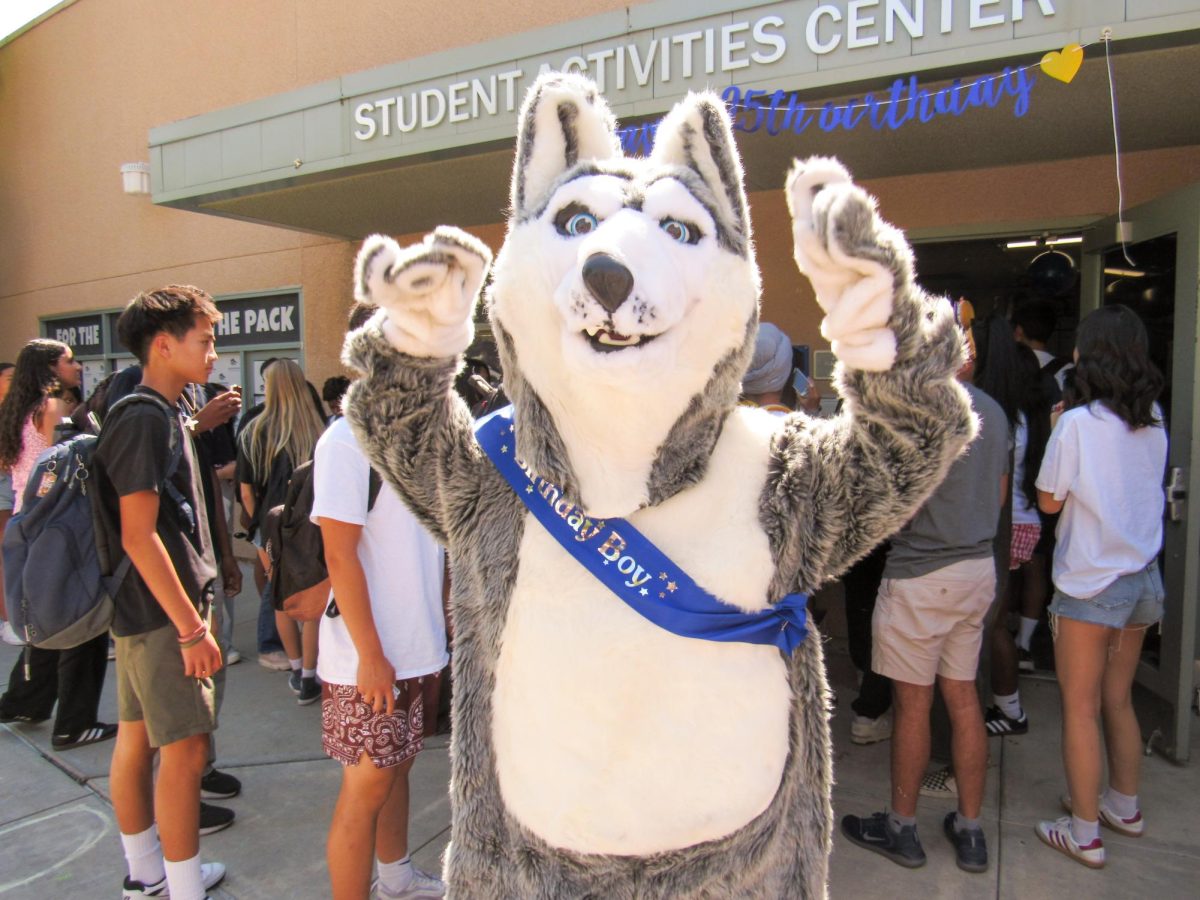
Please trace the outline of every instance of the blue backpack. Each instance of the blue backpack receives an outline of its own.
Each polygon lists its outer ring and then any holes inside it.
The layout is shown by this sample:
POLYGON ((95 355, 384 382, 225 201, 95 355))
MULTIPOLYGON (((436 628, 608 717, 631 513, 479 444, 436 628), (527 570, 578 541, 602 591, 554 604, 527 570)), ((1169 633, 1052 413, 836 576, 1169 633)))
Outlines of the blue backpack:
MULTIPOLYGON (((99 522, 99 501, 91 481, 92 461, 99 438, 86 433, 50 447, 38 459, 24 489, 21 511, 10 520, 3 538, 4 584, 10 626, 31 646, 53 650, 74 648, 108 631, 113 619, 114 599, 132 564, 119 543, 113 548, 99 522)), ((191 507, 170 481, 182 458, 183 449, 177 428, 173 427, 164 491, 189 515, 191 507)), ((154 404, 175 425, 177 412, 158 397, 136 392, 117 401, 110 411, 137 402, 154 404)))

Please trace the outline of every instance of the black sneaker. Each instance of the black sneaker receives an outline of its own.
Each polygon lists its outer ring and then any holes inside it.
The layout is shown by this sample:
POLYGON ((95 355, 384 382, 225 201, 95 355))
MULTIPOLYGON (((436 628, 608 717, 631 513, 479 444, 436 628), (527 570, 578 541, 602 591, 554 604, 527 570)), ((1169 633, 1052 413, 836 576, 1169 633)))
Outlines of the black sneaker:
POLYGON ((943 825, 945 835, 955 848, 957 865, 962 870, 974 873, 981 873, 987 871, 988 859, 985 838, 982 828, 958 831, 954 828, 957 814, 952 811, 946 815, 943 825))
POLYGON ((56 734, 51 737, 52 748, 58 750, 67 750, 112 739, 117 735, 117 724, 98 722, 94 726, 74 734, 56 734))
POLYGON ((227 808, 200 802, 200 810, 199 835, 205 835, 212 834, 223 830, 233 824, 235 817, 234 811, 227 808))
POLYGON ((1022 735, 1028 732, 1028 718, 1023 710, 1019 719, 1010 718, 997 706, 991 706, 985 714, 985 726, 989 736, 1022 735))
POLYGON ((910 868, 917 868, 926 864, 926 856, 921 845, 916 826, 902 826, 898 833, 891 829, 887 812, 880 812, 866 818, 849 815, 842 817, 841 828, 843 835, 853 843, 884 856, 899 865, 910 868))
POLYGON ((322 693, 321 688, 315 677, 313 678, 302 678, 300 689, 297 695, 297 703, 302 706, 311 704, 320 698, 322 693))
POLYGON ((300 670, 293 670, 289 673, 288 680, 289 687, 293 694, 300 695, 302 688, 302 676, 300 670))
POLYGON ((1036 669, 1034 658, 1031 652, 1022 648, 1018 647, 1018 671, 1024 673, 1033 673, 1036 669))
POLYGON ((228 799, 238 796, 241 790, 241 782, 234 776, 214 769, 201 778, 201 797, 205 799, 228 799))

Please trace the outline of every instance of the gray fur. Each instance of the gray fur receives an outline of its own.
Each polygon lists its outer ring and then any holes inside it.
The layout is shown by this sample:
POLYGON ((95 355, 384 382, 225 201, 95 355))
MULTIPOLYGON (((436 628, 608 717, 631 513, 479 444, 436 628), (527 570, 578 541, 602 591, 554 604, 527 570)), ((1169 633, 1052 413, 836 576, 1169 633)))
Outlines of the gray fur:
MULTIPOLYGON (((365 375, 347 394, 347 415, 367 454, 416 514, 449 549, 453 573, 454 673, 452 761, 452 840, 446 863, 450 897, 487 900, 682 900, 824 898, 832 830, 832 759, 822 645, 816 629, 787 662, 792 696, 788 758, 777 794, 765 811, 732 834, 702 844, 640 858, 581 854, 550 846, 516 822, 500 796, 491 727, 497 663, 519 560, 526 510, 474 441, 469 412, 451 388, 459 360, 415 358, 393 350, 375 321, 348 337, 343 359, 365 375)), ((767 482, 746 487, 760 492, 760 517, 776 563, 771 595, 778 597, 799 587, 810 591, 838 574, 911 515, 975 431, 968 400, 952 379, 962 359, 962 343, 947 310, 913 286, 910 252, 898 233, 881 224, 864 195, 860 205, 840 212, 832 225, 816 210, 822 235, 830 229, 849 252, 881 260, 892 269, 896 291, 891 322, 899 345, 895 365, 888 373, 840 372, 837 380, 847 408, 835 421, 815 421, 800 415, 789 418, 773 442, 767 482)), ((713 446, 736 400, 738 384, 752 349, 757 316, 751 316, 740 346, 718 362, 707 385, 673 426, 653 463, 649 497, 658 505, 703 478, 713 446)), ((541 475, 559 484, 568 498, 580 495, 562 439, 542 401, 523 376, 511 336, 493 318, 510 398, 516 407, 517 453, 541 475)))
POLYGON ((730 222, 729 217, 718 212, 712 216, 718 224, 718 240, 726 250, 741 256, 747 255, 750 232, 750 225, 740 168, 733 145, 732 131, 728 126, 728 117, 723 108, 717 109, 710 101, 697 101, 696 108, 704 121, 700 135, 690 124, 683 124, 684 152, 687 166, 707 182, 699 158, 700 152, 709 155, 717 170, 718 184, 708 186, 714 191, 723 191, 734 218, 730 222), (704 148, 697 147, 702 140, 704 148))

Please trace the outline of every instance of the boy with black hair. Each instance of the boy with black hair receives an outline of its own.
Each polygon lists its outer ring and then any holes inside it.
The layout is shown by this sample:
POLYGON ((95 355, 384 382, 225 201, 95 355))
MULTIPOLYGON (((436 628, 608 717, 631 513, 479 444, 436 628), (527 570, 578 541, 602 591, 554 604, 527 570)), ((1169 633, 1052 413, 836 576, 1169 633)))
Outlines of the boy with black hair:
POLYGON ((216 567, 191 427, 176 406, 186 384, 207 382, 216 358, 213 327, 220 317, 208 293, 194 287, 173 285, 134 297, 118 321, 118 336, 144 366, 137 402, 126 401, 109 413, 94 455, 101 537, 130 557, 133 567, 116 593, 113 629, 116 646, 119 727, 111 768, 112 800, 129 868, 123 898, 170 895, 175 900, 202 900, 226 872, 220 863, 199 863, 200 782, 207 763, 210 733, 216 728, 213 677, 222 666, 221 653, 209 628, 216 567), (153 781, 154 753, 161 754, 156 786, 153 781))
MULTIPOLYGON (((334 900, 365 897, 370 889, 381 900, 431 900, 445 896, 444 883, 413 866, 408 847, 409 772, 426 736, 436 725, 438 675, 448 662, 444 580, 444 553, 387 482, 383 484, 373 504, 370 498, 370 465, 346 419, 340 417, 322 434, 314 455, 312 521, 320 526, 337 611, 321 616, 318 671, 323 682, 322 741, 326 753, 343 765, 342 783, 329 832, 327 857, 334 900), (378 864, 378 881, 369 888, 373 862, 378 864), (394 577, 395 571, 404 571, 403 584, 394 577)), ((351 309, 350 330, 363 326, 375 309, 360 303, 351 309)))

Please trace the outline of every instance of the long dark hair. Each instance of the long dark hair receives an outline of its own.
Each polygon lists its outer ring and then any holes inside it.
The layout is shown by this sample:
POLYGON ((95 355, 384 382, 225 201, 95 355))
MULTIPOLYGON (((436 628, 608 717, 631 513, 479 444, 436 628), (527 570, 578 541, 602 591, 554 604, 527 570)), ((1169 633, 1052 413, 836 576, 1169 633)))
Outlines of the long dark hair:
POLYGON ((11 469, 18 459, 23 446, 22 432, 25 421, 40 411, 51 393, 58 390, 59 384, 54 368, 63 355, 70 351, 66 344, 51 339, 34 339, 26 344, 18 356, 11 386, 0 408, 0 468, 11 469))
POLYGON ((1113 305, 1096 310, 1081 321, 1076 334, 1077 361, 1074 372, 1074 407, 1098 401, 1122 419, 1132 429, 1163 424, 1153 407, 1164 386, 1163 376, 1148 356, 1148 337, 1144 326, 1134 311, 1123 305, 1113 305))
POLYGON ((1024 494, 1031 506, 1036 506, 1037 500, 1036 481, 1049 437, 1052 429, 1050 423, 1051 399, 1046 389, 1047 381, 1042 375, 1040 362, 1032 349, 1022 344, 1017 344, 1016 359, 1017 363, 1016 380, 1018 387, 1018 406, 1025 419, 1026 431, 1026 445, 1023 460, 1024 469, 1022 483, 1017 486, 1024 494))
POLYGON ((1020 406, 1020 386, 1017 379, 1018 366, 1017 345, 1010 325, 1002 316, 994 313, 972 323, 976 348, 976 359, 973 383, 992 398, 1003 410, 1007 420, 1010 433, 1015 430, 1020 406))

